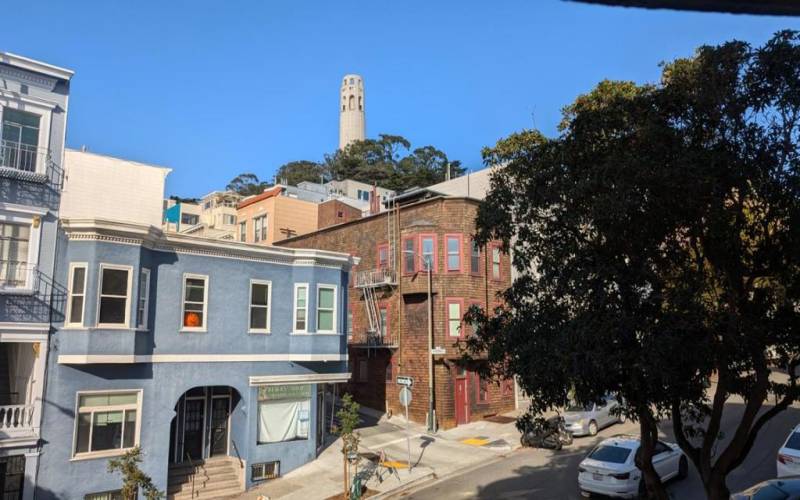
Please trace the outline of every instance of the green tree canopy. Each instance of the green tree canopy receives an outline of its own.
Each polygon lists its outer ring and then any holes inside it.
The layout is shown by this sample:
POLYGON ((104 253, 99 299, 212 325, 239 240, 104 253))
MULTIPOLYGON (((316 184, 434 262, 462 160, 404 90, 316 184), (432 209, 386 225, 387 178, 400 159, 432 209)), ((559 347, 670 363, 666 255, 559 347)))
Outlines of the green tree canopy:
POLYGON ((484 243, 497 238, 511 251, 519 277, 503 295, 504 304, 489 315, 471 308, 467 318, 478 326, 468 345, 470 353, 488 356, 490 369, 499 376, 516 375, 531 399, 532 414, 564 406, 571 397, 585 404, 611 393, 626 401, 625 414, 640 423, 642 451, 638 461, 652 497, 667 498, 650 462, 659 418, 669 418, 679 444, 699 472, 709 499, 728 498, 726 476, 743 462, 764 424, 798 398, 796 371, 800 357, 800 155, 800 36, 789 31, 780 33, 758 49, 737 41, 699 49, 694 57, 665 64, 658 86, 606 81, 565 108, 559 137, 547 138, 534 130, 511 135, 483 153, 487 165, 505 165, 494 173, 490 192, 479 211, 477 239, 484 243), (744 408, 731 436, 720 435, 723 410, 732 397, 744 408), (776 377, 770 363, 787 368, 788 376, 776 377))
POLYGON ((265 188, 269 187, 269 183, 260 181, 256 174, 250 173, 242 173, 232 179, 226 187, 227 190, 236 192, 243 196, 248 196, 261 193, 265 188))
POLYGON ((295 185, 305 181, 319 183, 324 180, 326 176, 324 167, 320 164, 309 160, 290 161, 282 166, 277 170, 275 178, 279 182, 284 182, 290 185, 295 185))

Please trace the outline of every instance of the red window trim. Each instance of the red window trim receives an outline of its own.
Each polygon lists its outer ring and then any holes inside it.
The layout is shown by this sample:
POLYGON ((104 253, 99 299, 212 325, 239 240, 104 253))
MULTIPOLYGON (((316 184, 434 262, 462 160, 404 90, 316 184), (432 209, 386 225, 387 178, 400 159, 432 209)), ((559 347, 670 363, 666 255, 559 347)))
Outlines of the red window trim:
POLYGON ((499 243, 492 243, 489 248, 491 249, 489 256, 489 264, 490 270, 487 271, 491 273, 491 279, 494 281, 502 281, 503 277, 503 258, 502 245, 499 243), (498 249, 499 255, 499 276, 495 277, 494 272, 494 267, 493 256, 495 248, 498 249))
POLYGON ((477 372, 475 372, 474 376, 476 391, 476 404, 489 404, 489 382, 481 378, 477 372), (481 382, 484 381, 486 385, 486 398, 481 400, 481 382))
POLYGON ((388 302, 382 302, 378 304, 379 322, 380 320, 380 314, 381 310, 386 310, 386 329, 385 327, 386 332, 385 334, 387 338, 391 336, 391 309, 388 302))
POLYGON ((382 249, 386 249, 386 265, 385 269, 389 268, 389 247, 388 243, 382 243, 377 245, 376 252, 376 268, 380 269, 384 269, 381 265, 381 261, 380 254, 382 249))
POLYGON ((426 238, 433 238, 433 251, 432 274, 436 274, 438 267, 438 248, 437 233, 420 233, 418 236, 418 253, 420 262, 417 263, 417 269, 420 271, 425 271, 422 265, 423 249, 422 240, 426 238))
POLYGON ((514 378, 506 378, 501 383, 501 392, 503 396, 509 396, 514 394, 514 378))
POLYGON ((401 238, 402 269, 401 270, 402 275, 407 276, 411 276, 415 274, 418 270, 417 236, 406 236, 401 238), (411 240, 413 248, 412 247, 413 256, 412 269, 407 271, 406 266, 406 259, 407 257, 405 243, 411 240))
POLYGON ((445 268, 447 272, 458 272, 463 273, 465 269, 464 261, 463 234, 457 233, 449 233, 444 235, 445 264, 445 268), (451 269, 449 266, 449 255, 448 241, 453 238, 457 239, 458 245, 459 267, 451 269))
POLYGON ((464 298, 450 297, 445 299, 445 306, 446 330, 447 338, 452 339, 456 338, 463 339, 466 337, 465 327, 463 319, 463 316, 465 312, 464 307, 464 298), (451 335, 450 328, 450 323, 449 308, 450 304, 459 304, 461 317, 459 319, 459 326, 460 324, 459 334, 456 336, 451 335))
POLYGON ((469 260, 468 266, 465 262, 465 268, 469 267, 469 274, 473 276, 481 276, 481 270, 483 266, 483 260, 481 257, 482 253, 482 249, 479 245, 478 250, 478 265, 477 270, 472 270, 472 245, 474 241, 474 238, 470 238, 467 256, 469 260))

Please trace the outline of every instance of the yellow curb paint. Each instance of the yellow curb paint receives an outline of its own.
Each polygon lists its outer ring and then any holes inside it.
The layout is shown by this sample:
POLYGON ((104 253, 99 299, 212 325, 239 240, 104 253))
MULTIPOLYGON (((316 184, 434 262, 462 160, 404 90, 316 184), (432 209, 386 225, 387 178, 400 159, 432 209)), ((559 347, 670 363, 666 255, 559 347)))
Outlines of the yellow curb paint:
POLYGON ((397 461, 382 461, 384 462, 380 462, 380 465, 384 467, 390 468, 403 469, 407 469, 409 465, 405 462, 397 461))
POLYGON ((475 438, 469 438, 461 441, 461 443, 474 446, 484 446, 490 442, 491 441, 487 439, 475 438))

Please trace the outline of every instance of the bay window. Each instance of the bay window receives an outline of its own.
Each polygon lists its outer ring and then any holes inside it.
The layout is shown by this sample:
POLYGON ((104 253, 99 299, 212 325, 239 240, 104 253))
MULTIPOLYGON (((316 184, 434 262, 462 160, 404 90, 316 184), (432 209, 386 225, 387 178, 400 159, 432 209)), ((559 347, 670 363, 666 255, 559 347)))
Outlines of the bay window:
POLYGON ((409 275, 414 274, 416 266, 416 247, 414 238, 404 238, 402 246, 403 250, 403 273, 409 275))
POLYGON ((85 454, 91 454, 99 452, 117 452, 121 453, 137 445, 139 438, 141 391, 120 392, 116 391, 104 393, 91 392, 78 394, 78 408, 76 414, 74 456, 79 457, 85 454))
POLYGON ((492 268, 492 279, 497 280, 501 280, 501 251, 500 247, 495 245, 496 246, 492 246, 491 260, 492 268))
POLYGON ((0 167, 10 168, 27 172, 37 172, 37 164, 41 162, 39 158, 40 124, 41 119, 39 115, 11 108, 3 108, 2 113, 2 154, 0 154, 0 167))
POLYGON ((446 263, 446 270, 450 272, 455 271, 462 271, 462 242, 463 240, 461 235, 445 235, 446 263))
POLYGON ((271 293, 271 282, 259 280, 250 280, 250 310, 249 331, 252 333, 270 333, 270 315, 271 293))
POLYGON ((83 326, 83 321, 85 305, 85 293, 87 264, 71 263, 69 268, 68 289, 67 317, 65 323, 68 325, 79 326, 83 326))
POLYGON ((184 274, 182 310, 182 331, 205 331, 207 326, 208 279, 208 276, 202 275, 184 274))
POLYGON ((300 333, 305 333, 307 330, 307 311, 308 307, 307 302, 308 288, 308 284, 295 284, 294 295, 293 321, 294 327, 294 331, 300 333))
POLYGON ((299 385, 284 385, 264 386, 258 387, 258 430, 257 443, 261 444, 309 439, 309 431, 311 400, 311 384, 301 384, 299 385))
POLYGON ((463 299, 455 299, 450 298, 446 299, 447 317, 447 329, 449 337, 462 337, 463 335, 462 321, 463 311, 463 299))
POLYGON ((332 285, 318 285, 317 296, 317 332, 324 333, 334 333, 336 330, 336 287, 332 285))
POLYGON ((0 288, 23 288, 28 282, 30 267, 28 262, 31 236, 31 224, 25 224, 0 221, 0 288))
POLYGON ((427 272, 430 266, 431 272, 436 272, 437 263, 436 246, 436 235, 420 235, 420 246, 423 268, 421 269, 427 272))
POLYGON ((480 248, 477 242, 473 239, 471 240, 470 263, 470 273, 476 275, 480 275, 480 248))
POLYGON ((100 264, 100 270, 99 289, 98 326, 125 327, 129 326, 130 308, 131 281, 130 277, 132 269, 130 266, 118 266, 106 264, 100 264))
POLYGON ((137 328, 147 328, 148 324, 149 295, 150 277, 150 270, 144 267, 140 272, 137 308, 137 328))

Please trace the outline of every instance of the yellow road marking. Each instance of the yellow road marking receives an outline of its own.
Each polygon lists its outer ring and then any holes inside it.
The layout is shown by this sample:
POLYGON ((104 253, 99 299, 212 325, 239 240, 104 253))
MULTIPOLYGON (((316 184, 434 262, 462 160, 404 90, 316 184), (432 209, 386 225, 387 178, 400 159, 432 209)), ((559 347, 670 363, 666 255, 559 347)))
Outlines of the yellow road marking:
POLYGON ((401 469, 405 469, 409 468, 407 462, 403 461, 382 461, 384 462, 380 462, 380 465, 384 467, 390 468, 401 469))
POLYGON ((461 441, 461 443, 474 446, 484 446, 490 442, 490 440, 488 439, 476 438, 469 438, 461 441))

